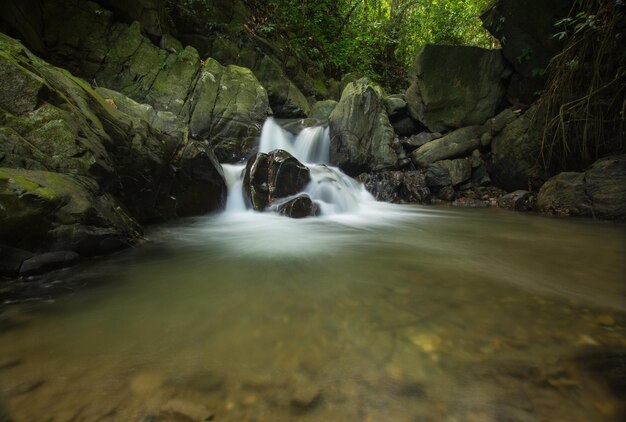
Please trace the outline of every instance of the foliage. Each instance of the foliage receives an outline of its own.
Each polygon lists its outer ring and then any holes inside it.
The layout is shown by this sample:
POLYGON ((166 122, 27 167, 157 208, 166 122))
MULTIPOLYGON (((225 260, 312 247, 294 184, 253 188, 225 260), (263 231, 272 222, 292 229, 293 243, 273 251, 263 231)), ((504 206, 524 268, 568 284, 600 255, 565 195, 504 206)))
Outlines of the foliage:
POLYGON ((543 95, 543 104, 547 114, 547 124, 544 132, 541 158, 545 166, 553 166, 561 170, 582 170, 597 159, 608 154, 625 152, 626 72, 626 40, 620 28, 624 21, 624 8, 620 3, 600 0, 576 1, 577 9, 572 11, 572 16, 556 22, 556 38, 567 40, 566 48, 553 59, 549 69, 549 80, 543 95))
POLYGON ((391 87, 403 84, 407 69, 411 65, 416 48, 426 43, 459 44, 492 47, 492 37, 482 28, 479 16, 494 0, 246 0, 254 14, 253 31, 265 37, 282 37, 289 40, 290 44, 321 63, 328 74, 338 77, 342 74, 353 72, 367 75, 391 87))

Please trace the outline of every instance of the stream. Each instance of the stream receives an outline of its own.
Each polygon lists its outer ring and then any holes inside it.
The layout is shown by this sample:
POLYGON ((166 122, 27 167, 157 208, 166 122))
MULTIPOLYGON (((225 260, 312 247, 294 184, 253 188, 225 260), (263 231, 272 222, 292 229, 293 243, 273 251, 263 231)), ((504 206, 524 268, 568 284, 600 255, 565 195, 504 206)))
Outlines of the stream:
MULTIPOLYGON (((183 220, 149 229, 146 245, 41 277, 52 284, 61 278, 74 288, 47 301, 17 303, 0 309, 0 421, 325 421, 621 421, 624 416, 626 348, 626 226, 589 220, 551 218, 494 209, 468 210, 377 203, 361 192, 350 206, 336 208, 324 203, 320 217, 295 220, 273 214, 248 211, 241 200, 230 196, 228 212, 183 220)), ((231 189, 237 184, 241 166, 226 169, 231 189)), ((330 196, 311 194, 321 202, 330 196)))

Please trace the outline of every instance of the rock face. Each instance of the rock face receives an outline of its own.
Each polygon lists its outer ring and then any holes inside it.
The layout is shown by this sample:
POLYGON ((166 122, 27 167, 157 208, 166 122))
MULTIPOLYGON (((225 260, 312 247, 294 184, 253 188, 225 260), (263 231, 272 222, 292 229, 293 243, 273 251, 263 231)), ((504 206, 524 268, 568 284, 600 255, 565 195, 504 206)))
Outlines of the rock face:
POLYGON ((488 162, 488 170, 495 186, 510 191, 521 189, 538 189, 548 177, 548 172, 544 169, 539 161, 542 137, 542 110, 534 107, 505 127, 500 134, 496 135, 491 142, 491 156, 488 162))
POLYGON ((386 171, 377 173, 361 174, 358 178, 359 182, 363 183, 367 191, 369 192, 379 201, 398 203, 409 203, 426 204, 430 203, 430 191, 426 184, 425 176, 423 171, 386 171))
POLYGON ((310 181, 310 170, 287 152, 283 150, 274 150, 268 154, 259 153, 248 161, 244 174, 243 188, 247 198, 255 211, 262 211, 278 199, 290 197, 301 192, 310 181))
POLYGON ((539 90, 543 89, 546 79, 546 70, 551 58, 561 50, 564 43, 553 36, 560 30, 554 26, 556 22, 568 16, 572 8, 572 2, 568 0, 545 0, 540 3, 530 0, 499 0, 493 8, 483 18, 484 26, 496 37, 502 41, 502 52, 507 61, 514 71, 508 86, 507 96, 511 102, 519 102, 530 104, 536 97, 539 90))
POLYGON ((393 146, 394 132, 387 115, 382 89, 363 78, 355 82, 348 84, 342 95, 341 99, 329 117, 331 134, 330 157, 331 163, 338 166, 348 175, 355 176, 361 173, 396 167, 398 159, 397 154, 393 146))
POLYGON ((6 245, 36 251, 54 249, 75 251, 85 255, 105 253, 134 243, 140 236, 141 230, 137 223, 160 221, 180 215, 198 214, 220 209, 225 202, 226 189, 220 167, 203 142, 190 140, 185 132, 178 129, 179 122, 174 114, 156 112, 148 106, 138 104, 118 93, 106 91, 107 99, 91 89, 86 82, 39 59, 13 39, 0 34, 0 190, 3 196, 0 223, 1 241, 6 245))
POLYGON ((503 98, 505 89, 502 78, 505 70, 505 63, 500 51, 483 49, 475 47, 435 45, 426 45, 417 51, 416 58, 411 72, 412 82, 406 93, 406 97, 412 117, 423 124, 432 132, 442 131, 466 126, 482 124, 486 120, 494 115, 503 98))
POLYGON ((33 50, 53 63, 64 67, 74 74, 96 84, 119 92, 139 103, 149 104, 158 112, 170 112, 180 117, 183 123, 190 126, 192 135, 209 141, 225 159, 236 161, 249 155, 251 145, 259 134, 262 123, 271 112, 266 92, 251 71, 236 66, 221 66, 216 60, 208 59, 203 63, 196 49, 189 46, 185 49, 169 35, 164 34, 160 44, 165 48, 160 48, 141 32, 152 33, 136 21, 130 24, 116 22, 114 18, 127 15, 134 19, 143 14, 151 15, 162 6, 158 0, 135 2, 127 5, 115 0, 106 1, 119 13, 114 14, 97 3, 74 0, 58 0, 47 2, 6 2, 1 5, 4 16, 17 16, 15 21, 6 23, 14 28, 33 50))
POLYGON ((610 219, 626 219, 626 155, 619 155, 605 158, 597 161, 590 169, 583 173, 571 172, 561 173, 547 181, 540 189, 537 200, 537 207, 541 211, 553 214, 591 216, 610 219))

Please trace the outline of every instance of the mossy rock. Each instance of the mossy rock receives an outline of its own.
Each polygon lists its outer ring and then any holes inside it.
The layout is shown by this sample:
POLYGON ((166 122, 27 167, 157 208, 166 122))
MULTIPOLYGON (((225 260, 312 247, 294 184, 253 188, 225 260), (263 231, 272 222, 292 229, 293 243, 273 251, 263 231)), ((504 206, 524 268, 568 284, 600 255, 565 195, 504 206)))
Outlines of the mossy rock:
POLYGON ((136 242, 140 236, 140 228, 134 220, 122 211, 120 204, 110 197, 104 198, 97 196, 98 185, 86 179, 76 179, 70 176, 51 172, 0 168, 0 235, 5 243, 13 246, 30 250, 75 250, 83 254, 90 255, 109 252, 111 245, 115 244, 127 246, 136 242), (80 232, 91 235, 84 238, 77 236, 80 232))
POLYGON ((361 173, 392 168, 396 166, 398 157, 392 145, 394 138, 394 132, 387 115, 384 102, 384 94, 382 88, 363 78, 355 82, 348 84, 343 92, 341 99, 329 116, 329 121, 331 133, 330 158, 331 162, 339 167, 349 175, 356 176, 361 173))

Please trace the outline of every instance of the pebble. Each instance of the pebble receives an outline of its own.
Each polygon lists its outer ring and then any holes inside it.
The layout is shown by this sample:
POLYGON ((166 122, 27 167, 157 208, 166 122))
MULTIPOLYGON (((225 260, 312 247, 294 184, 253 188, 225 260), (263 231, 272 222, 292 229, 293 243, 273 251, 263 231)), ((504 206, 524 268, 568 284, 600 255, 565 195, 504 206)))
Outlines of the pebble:
POLYGON ((408 337, 411 343, 420 348, 427 353, 434 353, 438 349, 441 344, 441 339, 439 336, 431 334, 413 334, 408 337))
POLYGON ((293 391, 291 397, 291 402, 292 406, 298 409, 303 410, 309 410, 313 408, 318 403, 321 396, 321 390, 317 386, 310 384, 304 385, 298 385, 293 391))

